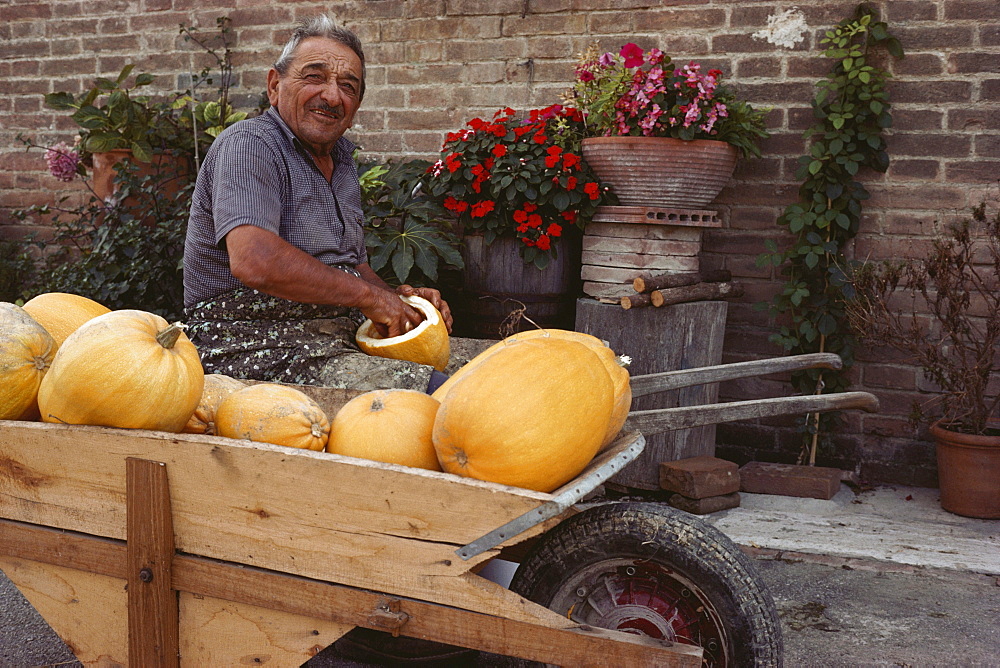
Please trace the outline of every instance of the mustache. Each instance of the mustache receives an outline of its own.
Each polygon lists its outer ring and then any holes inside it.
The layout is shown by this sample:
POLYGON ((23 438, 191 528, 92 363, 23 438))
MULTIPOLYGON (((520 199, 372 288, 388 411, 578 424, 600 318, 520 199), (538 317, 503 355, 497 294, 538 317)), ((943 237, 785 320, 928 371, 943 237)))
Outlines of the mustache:
POLYGON ((344 111, 342 106, 333 107, 326 104, 310 107, 310 110, 315 110, 332 115, 339 119, 344 116, 344 111))

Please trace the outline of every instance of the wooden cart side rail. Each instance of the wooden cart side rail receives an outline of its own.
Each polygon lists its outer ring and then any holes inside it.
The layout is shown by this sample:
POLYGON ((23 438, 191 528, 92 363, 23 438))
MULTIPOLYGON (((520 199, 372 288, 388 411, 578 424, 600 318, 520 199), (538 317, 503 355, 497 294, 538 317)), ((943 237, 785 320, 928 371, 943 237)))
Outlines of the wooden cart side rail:
MULTIPOLYGON (((623 666, 698 666, 701 662, 701 648, 677 644, 671 645, 649 638, 574 624, 567 619, 564 626, 528 623, 417 600, 394 597, 337 584, 200 557, 177 554, 172 559, 171 589, 288 613, 379 630, 397 630, 403 634, 541 662, 580 666, 605 666, 610 655, 623 666), (402 622, 392 629, 394 619, 402 622)), ((0 519, 0 553, 17 558, 61 566, 127 580, 127 542, 0 519)))
POLYGON ((831 353, 812 353, 771 359, 759 360, 633 376, 630 382, 633 397, 635 397, 704 384, 784 372, 815 368, 842 369, 842 360, 838 355, 831 353))

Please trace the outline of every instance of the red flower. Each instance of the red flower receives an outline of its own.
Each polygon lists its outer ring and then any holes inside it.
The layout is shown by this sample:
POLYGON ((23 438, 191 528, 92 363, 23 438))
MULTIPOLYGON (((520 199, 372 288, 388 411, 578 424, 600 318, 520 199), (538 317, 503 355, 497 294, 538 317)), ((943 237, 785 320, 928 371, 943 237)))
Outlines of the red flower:
POLYGON ((536 244, 529 238, 527 237, 521 237, 522 242, 527 246, 532 246, 536 244))
POLYGON ((563 165, 564 169, 570 169, 577 166, 581 163, 581 159, 578 155, 571 153, 565 153, 563 157, 563 165))
POLYGON ((644 52, 640 47, 633 43, 628 43, 621 48, 619 54, 624 60, 624 66, 627 68, 638 67, 644 64, 644 52))
POLYGON ((459 159, 462 155, 458 153, 451 153, 445 160, 445 166, 448 168, 449 172, 453 173, 461 167, 461 163, 459 159))
POLYGON ((526 202, 524 205, 524 211, 530 213, 536 211, 538 207, 534 203, 530 202, 526 202))
POLYGON ((528 214, 523 210, 518 210, 513 213, 512 217, 514 221, 518 223, 522 223, 527 220, 528 214))
POLYGON ((571 224, 575 223, 576 218, 578 213, 574 210, 569 211, 565 211, 560 214, 567 222, 571 224))
POLYGON ((584 187, 584 192, 589 195, 590 200, 595 200, 599 198, 599 185, 595 182, 588 182, 584 187))
POLYGON ((543 221, 541 216, 538 214, 531 214, 528 218, 527 225, 532 228, 536 228, 540 227, 543 221))
POLYGON ((468 203, 464 201, 460 201, 452 196, 448 196, 444 201, 443 205, 447 209, 457 213, 461 213, 468 209, 468 203))
POLYGON ((532 138, 534 142, 539 144, 543 144, 547 143, 548 139, 546 135, 543 132, 539 131, 532 138))
POLYGON ((577 183, 577 177, 571 176, 567 179, 566 190, 575 190, 577 183))
POLYGON ((499 144, 493 147, 491 152, 494 156, 499 157, 504 157, 507 153, 507 146, 503 144, 499 144))
POLYGON ((557 223, 551 223, 548 227, 546 231, 547 234, 552 237, 559 237, 562 231, 562 227, 557 223))
POLYGON ((551 244, 548 236, 541 234, 535 244, 539 249, 544 250, 548 250, 551 244))
POLYGON ((484 216, 491 211, 493 211, 495 203, 490 200, 483 200, 471 206, 471 217, 475 218, 484 216))
POLYGON ((562 152, 562 148, 558 146, 551 146, 546 151, 547 155, 545 162, 547 168, 554 168, 560 161, 560 155, 562 152))

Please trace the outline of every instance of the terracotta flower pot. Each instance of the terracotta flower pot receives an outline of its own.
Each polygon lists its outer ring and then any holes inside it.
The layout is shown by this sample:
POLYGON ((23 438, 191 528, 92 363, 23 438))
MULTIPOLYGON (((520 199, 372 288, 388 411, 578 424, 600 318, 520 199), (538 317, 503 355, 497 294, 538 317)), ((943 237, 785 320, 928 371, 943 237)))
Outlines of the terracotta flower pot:
POLYGON ((930 426, 930 431, 935 440, 936 446, 941 505, 944 510, 963 516, 988 519, 1000 519, 1000 436, 966 434, 950 431, 936 423, 930 426))
MULTIPOLYGON (((153 175, 162 180, 163 193, 166 198, 175 196, 183 184, 188 171, 184 157, 170 154, 154 154, 151 162, 147 163, 138 162, 138 172, 141 177, 153 175)), ((116 174, 115 165, 126 159, 132 161, 132 151, 128 149, 115 149, 110 151, 92 154, 93 167, 92 184, 95 193, 101 200, 105 200, 118 190, 114 181, 116 174)))
POLYGON ((583 157, 595 172, 602 184, 610 186, 622 206, 642 206, 681 209, 704 209, 715 199, 731 178, 738 158, 738 150, 728 143, 714 140, 684 140, 656 137, 613 137, 584 138, 582 145, 583 157))

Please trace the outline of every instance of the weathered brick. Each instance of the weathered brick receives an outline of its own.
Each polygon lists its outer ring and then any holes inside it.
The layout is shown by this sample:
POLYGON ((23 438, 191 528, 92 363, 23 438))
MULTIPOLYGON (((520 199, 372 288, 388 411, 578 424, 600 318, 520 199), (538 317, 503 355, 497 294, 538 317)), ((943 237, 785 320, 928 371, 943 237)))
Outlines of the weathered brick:
POLYGON ((996 73, 1000 72, 1000 54, 996 54, 991 58, 984 58, 982 53, 978 52, 969 52, 965 53, 955 53, 949 54, 948 58, 947 69, 949 73, 956 74, 983 73, 996 73))
POLYGON ((1000 166, 1000 160, 973 160, 971 161, 958 161, 945 163, 945 179, 950 182, 971 184, 975 183, 982 184, 992 183, 996 185, 998 170, 1000 166))
POLYGON ((735 463, 710 456, 700 456, 665 462, 659 464, 659 480, 660 488, 667 491, 675 492, 691 499, 703 499, 708 497, 725 495, 740 491, 739 467, 735 463))
POLYGON ((840 490, 842 470, 827 467, 811 466, 800 466, 759 462, 751 462, 740 468, 741 491, 749 493, 770 494, 807 498, 830 499, 840 490))
POLYGON ((990 19, 1000 19, 1000 5, 990 0, 983 0, 965 1, 952 0, 944 3, 944 20, 970 20, 986 22, 990 19))
POLYGON ((885 16, 890 25, 903 22, 924 21, 929 21, 937 19, 938 4, 924 0, 897 0, 885 6, 885 16))
POLYGON ((670 505, 681 510, 692 514, 703 515, 739 507, 742 499, 737 491, 730 494, 697 499, 688 498, 680 494, 673 494, 667 499, 670 505))

